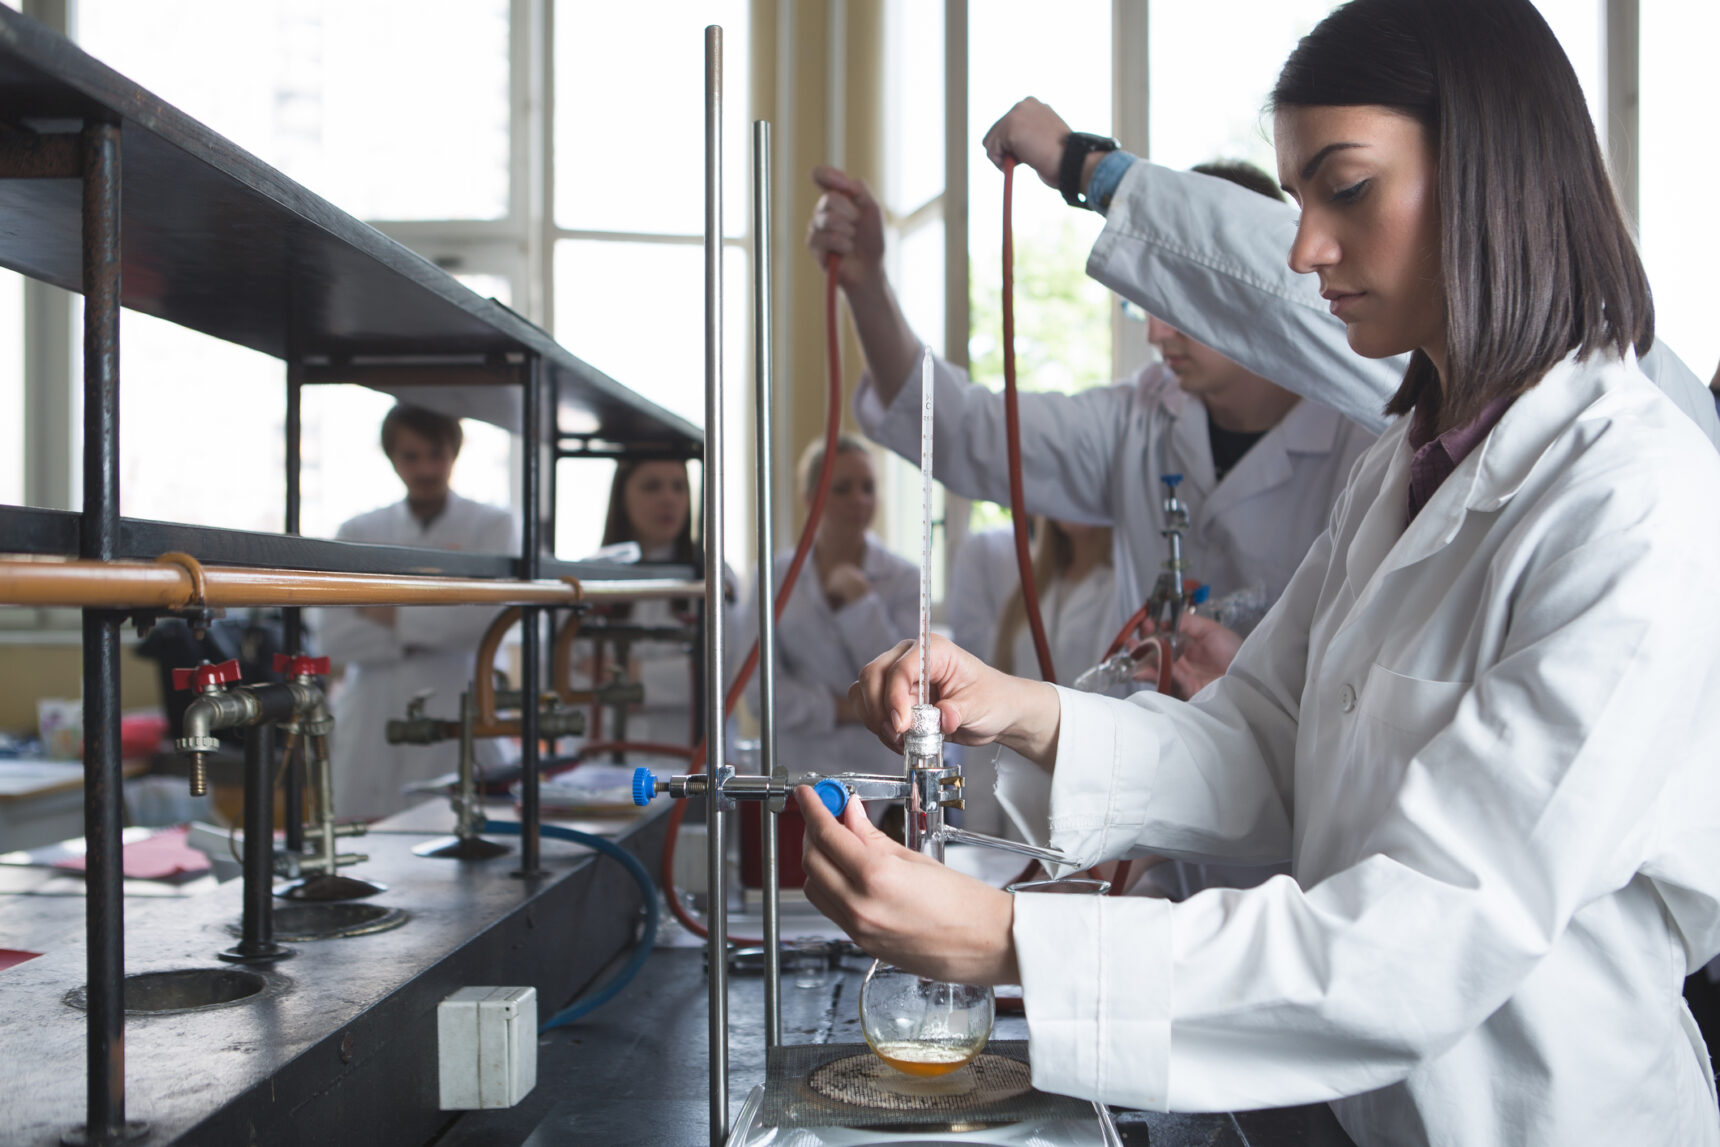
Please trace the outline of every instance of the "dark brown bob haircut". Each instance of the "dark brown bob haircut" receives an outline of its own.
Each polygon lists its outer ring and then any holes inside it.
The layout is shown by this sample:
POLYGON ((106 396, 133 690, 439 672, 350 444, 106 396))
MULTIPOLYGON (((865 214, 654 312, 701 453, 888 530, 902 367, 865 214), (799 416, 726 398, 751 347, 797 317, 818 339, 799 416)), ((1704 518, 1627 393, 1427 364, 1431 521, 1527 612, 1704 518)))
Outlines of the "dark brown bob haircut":
POLYGON ((1653 343, 1653 304, 1647 278, 1616 198, 1576 75, 1553 33, 1529 0, 1352 0, 1326 17, 1289 56, 1271 96, 1271 108, 1378 105, 1419 120, 1436 148, 1448 375, 1442 381, 1427 356, 1417 349, 1386 413, 1401 414, 1417 409, 1429 425, 1464 426, 1497 397, 1524 393, 1573 349, 1583 358, 1602 348, 1645 354, 1653 343))
MULTIPOLYGON (((648 459, 619 461, 612 479, 601 545, 606 546, 637 540, 634 528, 626 513, 625 504, 625 488, 640 467, 654 460, 648 459)), ((675 539, 669 561, 692 566, 699 577, 703 576, 703 553, 694 545, 690 513, 675 539)), ((630 619, 634 611, 631 603, 619 603, 608 608, 607 613, 614 620, 630 619)), ((692 611, 693 602, 682 599, 672 599, 669 606, 674 613, 682 614, 692 611)), ((680 462, 684 478, 686 474, 686 462, 680 462)))
POLYGON ((392 458, 399 430, 404 428, 429 441, 444 445, 452 456, 458 457, 463 441, 463 432, 460 421, 456 418, 423 408, 402 403, 394 406, 384 418, 381 428, 381 443, 385 454, 392 458))

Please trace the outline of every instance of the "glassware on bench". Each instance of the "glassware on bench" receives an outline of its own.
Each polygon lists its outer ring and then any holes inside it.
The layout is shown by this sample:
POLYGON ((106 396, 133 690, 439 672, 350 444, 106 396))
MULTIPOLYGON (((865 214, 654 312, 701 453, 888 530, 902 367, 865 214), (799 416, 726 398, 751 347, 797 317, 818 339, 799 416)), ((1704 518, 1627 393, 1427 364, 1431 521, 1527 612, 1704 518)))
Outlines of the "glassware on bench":
POLYGON ((861 985, 859 1008, 863 1032, 869 1046, 880 1059, 902 1073, 923 1078, 952 1073, 974 1060, 988 1042, 996 1013, 992 989, 929 979, 877 960, 861 985))

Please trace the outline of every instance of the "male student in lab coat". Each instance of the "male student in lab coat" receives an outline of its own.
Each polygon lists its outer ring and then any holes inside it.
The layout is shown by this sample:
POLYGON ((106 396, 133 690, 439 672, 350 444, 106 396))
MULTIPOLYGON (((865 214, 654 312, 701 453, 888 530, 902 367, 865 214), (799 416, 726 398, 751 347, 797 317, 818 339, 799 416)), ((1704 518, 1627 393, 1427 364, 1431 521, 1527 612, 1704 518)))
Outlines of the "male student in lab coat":
MULTIPOLYGON (((1290 204, 1246 193, 1231 183, 1150 163, 1076 132, 1047 105, 1031 96, 1019 102, 988 131, 983 144, 994 164, 1011 155, 1074 205, 1104 214, 1107 224, 1088 256, 1087 275, 1198 340, 1297 393, 1334 408, 1376 434, 1389 423, 1383 408, 1402 382, 1408 355, 1367 360, 1350 349, 1343 322, 1331 312, 1314 277, 1293 272, 1287 261, 1299 214, 1290 204)), ((1716 446, 1720 446, 1720 422, 1715 399, 1685 363, 1658 338, 1639 366, 1716 446)))
MULTIPOLYGON (((453 742, 432 746, 390 745, 383 738, 387 720, 404 716, 408 703, 420 692, 432 691, 427 712, 456 719, 460 695, 470 687, 477 644, 497 611, 487 606, 385 607, 322 610, 316 625, 324 652, 347 670, 332 705, 336 723, 332 753, 336 813, 343 817, 376 818, 400 810, 411 802, 402 787, 450 772, 458 766, 458 746, 453 742)), ((350 519, 336 532, 338 540, 474 552, 514 554, 518 549, 516 528, 510 511, 465 499, 453 492, 450 483, 463 438, 459 420, 418 407, 397 404, 382 422, 381 444, 407 491, 404 500, 350 519)), ((479 764, 500 763, 504 750, 499 742, 478 741, 479 764)))
MULTIPOLYGON (((1020 395, 1024 483, 1031 511, 1070 521, 1112 525, 1117 603, 1108 625, 1114 630, 1147 599, 1167 556, 1162 475, 1182 474, 1179 497, 1191 511, 1183 548, 1189 575, 1209 585, 1215 598, 1256 587, 1274 601, 1327 521, 1330 509, 1354 462, 1375 436, 1327 407, 1299 400, 1297 395, 1154 318, 1147 333, 1163 358, 1127 381, 1070 395, 1044 393, 1020 395)), ((807 242, 815 256, 841 255, 840 277, 869 367, 855 395, 856 416, 868 435, 910 460, 918 456, 920 343, 899 309, 884 270, 881 210, 863 183, 831 168, 818 168, 812 176, 823 189, 807 242)), ((962 371, 937 359, 935 469, 939 480, 962 496, 1008 502, 1002 395, 971 384, 962 371)), ((1212 166, 1214 178, 1242 183, 1261 197, 1277 197, 1271 177, 1243 163, 1212 166)), ((1187 696, 1223 669, 1222 663, 1180 673, 1176 685, 1187 696)), ((1229 651, 1236 642, 1194 619, 1190 625, 1229 651)), ((1058 678, 1071 681, 1086 665, 1057 665, 1058 678)))

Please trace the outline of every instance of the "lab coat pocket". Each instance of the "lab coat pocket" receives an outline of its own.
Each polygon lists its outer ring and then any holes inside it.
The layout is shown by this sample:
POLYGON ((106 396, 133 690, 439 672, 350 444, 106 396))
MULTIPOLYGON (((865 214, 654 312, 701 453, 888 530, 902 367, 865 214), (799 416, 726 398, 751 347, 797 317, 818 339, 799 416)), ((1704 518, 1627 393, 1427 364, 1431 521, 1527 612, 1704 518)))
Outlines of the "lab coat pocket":
POLYGON ((1375 663, 1369 670, 1358 700, 1358 712, 1363 718, 1378 722, 1420 744, 1425 743, 1452 721, 1463 697, 1472 687, 1472 682, 1435 680, 1406 676, 1375 663))

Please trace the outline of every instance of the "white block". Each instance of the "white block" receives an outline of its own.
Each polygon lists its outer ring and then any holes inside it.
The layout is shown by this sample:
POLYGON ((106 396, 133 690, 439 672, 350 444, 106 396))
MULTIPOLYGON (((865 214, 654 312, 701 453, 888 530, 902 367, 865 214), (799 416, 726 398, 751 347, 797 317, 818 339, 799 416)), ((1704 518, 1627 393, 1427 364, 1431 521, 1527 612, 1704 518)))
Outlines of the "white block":
POLYGON ((535 1087, 537 1067, 537 1001, 534 987, 464 987, 438 1005, 440 1106, 444 1111, 512 1107, 535 1087))

